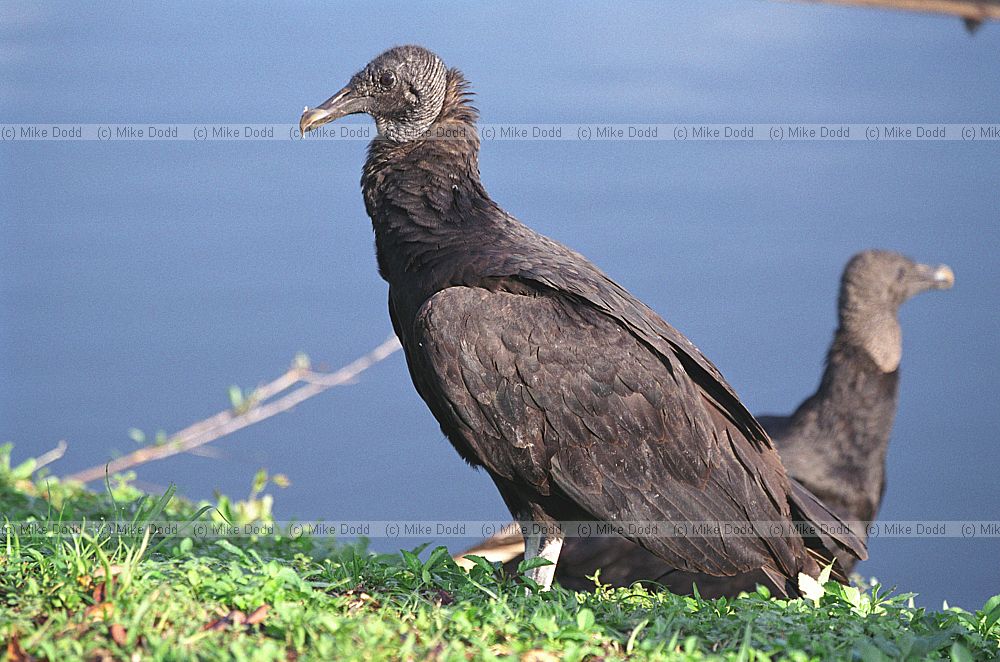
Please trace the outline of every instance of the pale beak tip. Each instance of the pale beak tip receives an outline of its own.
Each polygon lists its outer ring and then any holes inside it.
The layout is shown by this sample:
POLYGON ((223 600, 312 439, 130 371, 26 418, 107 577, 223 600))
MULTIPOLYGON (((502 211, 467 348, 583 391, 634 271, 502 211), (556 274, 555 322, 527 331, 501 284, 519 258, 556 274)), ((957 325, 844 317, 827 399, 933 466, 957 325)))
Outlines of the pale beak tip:
POLYGON ((941 265, 934 271, 934 278, 935 282, 940 289, 949 289, 954 285, 955 279, 954 273, 950 267, 946 265, 941 265))
POLYGON ((328 122, 332 119, 330 111, 320 108, 309 109, 307 106, 301 115, 299 125, 301 137, 310 131, 328 122))

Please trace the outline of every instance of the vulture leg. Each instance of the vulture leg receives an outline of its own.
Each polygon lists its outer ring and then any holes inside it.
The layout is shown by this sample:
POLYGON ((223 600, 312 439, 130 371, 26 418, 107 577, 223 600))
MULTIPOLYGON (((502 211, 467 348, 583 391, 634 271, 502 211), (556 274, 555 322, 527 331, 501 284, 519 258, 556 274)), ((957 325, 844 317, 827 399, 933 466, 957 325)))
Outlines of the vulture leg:
POLYGON ((532 568, 527 572, 527 576, 536 582, 544 592, 550 589, 555 575, 556 566, 563 543, 563 536, 550 533, 531 533, 525 535, 525 559, 530 560, 537 557, 543 558, 551 562, 551 564, 532 568))

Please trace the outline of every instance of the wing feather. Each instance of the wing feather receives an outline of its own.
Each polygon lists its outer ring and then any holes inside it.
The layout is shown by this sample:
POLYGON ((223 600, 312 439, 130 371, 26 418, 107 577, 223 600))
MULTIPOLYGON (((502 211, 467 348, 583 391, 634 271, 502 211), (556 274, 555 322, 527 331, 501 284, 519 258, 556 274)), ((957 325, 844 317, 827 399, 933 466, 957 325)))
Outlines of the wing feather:
MULTIPOLYGON (((788 519, 788 484, 774 449, 752 443, 691 377, 677 356, 654 351, 636 333, 599 310, 574 298, 545 292, 532 296, 482 288, 451 287, 429 298, 417 314, 408 351, 423 384, 417 388, 436 412, 462 412, 445 430, 457 445, 465 445, 491 473, 531 487, 541 494, 561 493, 577 504, 585 515, 607 521, 744 522, 788 519)), ((797 572, 802 551, 798 538, 732 537, 711 532, 686 538, 664 537, 633 539, 673 565, 686 570, 728 575, 769 565, 786 574, 797 572)))

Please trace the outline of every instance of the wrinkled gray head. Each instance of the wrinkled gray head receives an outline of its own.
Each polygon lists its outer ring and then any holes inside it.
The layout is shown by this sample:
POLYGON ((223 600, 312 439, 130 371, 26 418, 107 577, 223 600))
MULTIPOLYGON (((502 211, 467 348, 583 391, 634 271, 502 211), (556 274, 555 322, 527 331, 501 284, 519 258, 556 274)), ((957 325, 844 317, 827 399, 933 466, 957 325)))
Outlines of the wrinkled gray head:
POLYGON ((841 282, 839 302, 840 331, 850 339, 865 348, 879 366, 887 373, 897 369, 901 356, 901 334, 897 316, 900 305, 917 294, 932 289, 948 289, 954 284, 954 274, 947 265, 931 266, 918 263, 900 254, 882 250, 869 250, 854 255, 845 268, 841 282))
POLYGON ((436 120, 442 109, 447 88, 447 70, 442 60, 432 52, 420 46, 408 45, 393 48, 379 55, 352 77, 348 85, 317 108, 305 110, 300 120, 300 128, 303 134, 326 123, 350 114, 367 113, 373 117, 381 134, 394 141, 405 142, 421 136, 436 120))

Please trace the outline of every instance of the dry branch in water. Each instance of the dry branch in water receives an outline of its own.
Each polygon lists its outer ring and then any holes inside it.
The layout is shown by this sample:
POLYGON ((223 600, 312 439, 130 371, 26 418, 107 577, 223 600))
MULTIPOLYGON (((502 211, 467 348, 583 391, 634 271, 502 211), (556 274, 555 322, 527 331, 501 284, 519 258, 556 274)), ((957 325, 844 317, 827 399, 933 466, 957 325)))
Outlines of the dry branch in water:
POLYGON ((35 459, 34 471, 35 471, 63 457, 67 449, 67 442, 64 440, 60 440, 55 448, 43 454, 35 459))
POLYGON ((996 0, 806 0, 810 2, 859 6, 872 8, 934 13, 948 14, 971 20, 980 21, 991 19, 1000 19, 1000 1, 996 0))
POLYGON ((74 480, 86 483, 152 461, 186 452, 290 409, 302 402, 330 388, 351 383, 364 371, 401 349, 398 339, 394 335, 367 354, 332 373, 316 372, 305 366, 295 365, 276 379, 255 389, 249 399, 250 406, 242 411, 231 409, 223 411, 173 434, 163 444, 145 447, 103 465, 92 467, 65 477, 66 480, 74 480))

